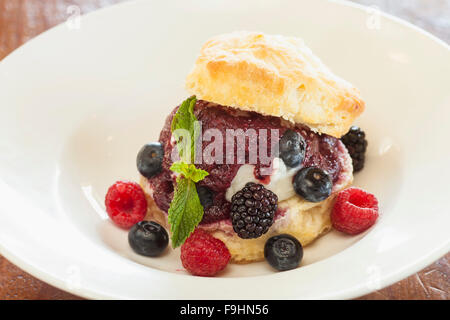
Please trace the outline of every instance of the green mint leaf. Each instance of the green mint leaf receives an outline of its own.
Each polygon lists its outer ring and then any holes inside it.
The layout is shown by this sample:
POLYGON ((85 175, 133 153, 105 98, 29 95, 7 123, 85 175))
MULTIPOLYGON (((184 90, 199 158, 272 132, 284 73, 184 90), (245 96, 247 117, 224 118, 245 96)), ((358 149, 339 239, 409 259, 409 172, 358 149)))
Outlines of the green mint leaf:
POLYGON ((189 178, 195 182, 196 183, 202 180, 207 176, 210 174, 206 171, 201 169, 195 168, 194 164, 193 166, 192 164, 193 168, 190 168, 189 173, 189 178))
POLYGON ((173 163, 170 169, 171 171, 176 172, 182 174, 185 178, 193 180, 196 183, 202 180, 207 176, 210 174, 206 171, 201 169, 196 168, 194 164, 189 164, 182 162, 177 162, 173 163))
POLYGON ((194 163, 195 155, 195 143, 199 135, 199 125, 196 118, 194 114, 194 108, 197 100, 195 96, 193 96, 183 101, 173 118, 171 125, 171 130, 176 142, 180 157, 184 162, 190 163, 194 163), (182 140, 183 136, 183 132, 189 135, 190 140, 190 145, 186 145, 182 140), (190 152, 190 156, 188 155, 188 151, 190 152))
POLYGON ((172 247, 175 248, 181 245, 189 236, 200 222, 203 216, 203 209, 198 196, 195 183, 193 180, 181 177, 178 177, 173 199, 168 212, 169 213, 168 220, 170 224, 172 237, 172 247))
POLYGON ((171 171, 181 174, 185 175, 185 174, 187 171, 188 164, 183 162, 174 162, 170 168, 171 171))
POLYGON ((172 164, 171 169, 172 171, 180 174, 177 179, 177 184, 174 191, 174 195, 168 213, 168 218, 171 229, 172 238, 172 246, 175 248, 181 245, 194 230, 202 219, 204 212, 197 193, 196 184, 207 176, 208 172, 195 167, 194 163, 195 155, 195 144, 198 138, 201 129, 198 121, 194 114, 194 108, 197 101, 195 95, 184 101, 180 106, 175 114, 171 124, 172 134, 176 142, 181 161, 172 164), (189 138, 191 142, 182 140, 189 138))

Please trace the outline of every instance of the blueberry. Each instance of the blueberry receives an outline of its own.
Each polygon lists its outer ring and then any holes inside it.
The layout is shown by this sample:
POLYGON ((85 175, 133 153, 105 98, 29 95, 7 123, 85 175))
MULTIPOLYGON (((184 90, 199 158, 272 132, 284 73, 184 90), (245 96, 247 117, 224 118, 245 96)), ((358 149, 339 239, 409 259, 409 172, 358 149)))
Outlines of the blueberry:
POLYGON ((280 156, 286 166, 291 167, 295 167, 301 164, 305 156, 306 147, 306 143, 302 135, 295 131, 289 129, 285 132, 280 140, 279 147, 280 156))
POLYGON ((331 193, 332 187, 332 181, 330 176, 326 172, 319 168, 315 167, 307 167, 300 169, 294 177, 293 183, 293 187, 297 194, 304 198, 305 200, 313 202, 319 202, 329 197, 331 193))
POLYGON ((213 204, 214 194, 211 190, 211 189, 205 186, 197 186, 197 191, 200 201, 200 202, 204 209, 211 207, 213 204))
POLYGON ((264 249, 264 256, 268 263, 274 268, 280 271, 284 271, 293 269, 298 267, 302 259, 303 255, 303 249, 301 243, 294 237, 288 234, 280 234, 282 235, 277 235, 270 238, 266 241, 264 249))
POLYGON ((151 221, 141 221, 134 225, 130 230, 128 235, 128 239, 130 247, 138 254, 145 256, 154 257, 159 256, 164 250, 168 246, 169 238, 167 231, 159 224, 155 222, 151 221))
POLYGON ((137 160, 136 161, 138 170, 144 177, 151 178, 159 173, 162 169, 162 165, 164 154, 164 150, 162 145, 158 142, 154 142, 145 145, 142 147, 137 156, 137 160))

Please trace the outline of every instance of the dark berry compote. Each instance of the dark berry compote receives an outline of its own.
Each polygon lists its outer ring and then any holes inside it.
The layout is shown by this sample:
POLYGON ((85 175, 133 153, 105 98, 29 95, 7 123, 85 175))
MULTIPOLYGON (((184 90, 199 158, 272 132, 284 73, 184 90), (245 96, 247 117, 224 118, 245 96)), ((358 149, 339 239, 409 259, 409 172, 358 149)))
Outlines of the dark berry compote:
MULTIPOLYGON (((267 156, 271 153, 270 129, 279 129, 279 138, 289 129, 298 132, 303 138, 306 143, 305 155, 300 167, 316 166, 329 174, 334 184, 339 182, 343 168, 342 158, 348 157, 345 148, 339 139, 324 134, 320 135, 301 125, 295 125, 278 117, 266 116, 253 112, 246 112, 233 108, 219 105, 198 99, 194 111, 195 115, 202 125, 202 133, 214 128, 220 131, 223 137, 223 159, 222 164, 213 163, 209 165, 203 161, 195 166, 206 171, 210 174, 203 180, 198 183, 197 187, 207 188, 209 197, 212 197, 212 201, 205 201, 204 214, 201 224, 206 224, 230 218, 230 203, 226 199, 225 194, 239 169, 244 164, 226 160, 226 129, 236 130, 241 129, 245 132, 248 129, 254 129, 258 134, 260 129, 267 129, 267 156)), ((167 213, 173 196, 174 186, 176 177, 170 169, 172 162, 172 151, 175 146, 174 141, 171 137, 171 125, 173 117, 179 107, 176 107, 168 117, 160 134, 159 141, 164 148, 164 156, 161 172, 148 180, 152 195, 157 206, 163 211, 167 213)), ((259 173, 261 165, 258 155, 254 171, 255 177, 263 184, 270 183, 270 176, 263 176, 259 173)), ((202 150, 213 142, 203 139, 202 150)), ((247 161, 250 143, 246 142, 245 149, 245 155, 247 161)), ((233 156, 236 161, 236 142, 233 156)))

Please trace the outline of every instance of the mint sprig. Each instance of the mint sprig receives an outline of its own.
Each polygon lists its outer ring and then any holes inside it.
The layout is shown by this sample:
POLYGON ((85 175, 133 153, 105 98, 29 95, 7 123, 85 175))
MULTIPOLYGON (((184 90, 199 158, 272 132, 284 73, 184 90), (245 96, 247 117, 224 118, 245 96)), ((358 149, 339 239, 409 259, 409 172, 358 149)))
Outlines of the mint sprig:
POLYGON ((195 95, 184 101, 179 108, 172 121, 171 127, 177 146, 181 161, 173 163, 170 169, 174 172, 180 174, 177 178, 172 202, 168 211, 168 219, 171 230, 172 247, 175 248, 181 245, 195 229, 202 219, 204 211, 199 198, 196 187, 196 183, 204 179, 209 174, 206 171, 196 168, 193 162, 195 155, 195 144, 198 134, 197 120, 193 112, 196 101, 195 95), (177 133, 176 129, 182 129, 187 130, 191 137, 190 146, 186 146, 178 147, 181 136, 177 133), (190 150, 190 156, 187 155, 190 150))

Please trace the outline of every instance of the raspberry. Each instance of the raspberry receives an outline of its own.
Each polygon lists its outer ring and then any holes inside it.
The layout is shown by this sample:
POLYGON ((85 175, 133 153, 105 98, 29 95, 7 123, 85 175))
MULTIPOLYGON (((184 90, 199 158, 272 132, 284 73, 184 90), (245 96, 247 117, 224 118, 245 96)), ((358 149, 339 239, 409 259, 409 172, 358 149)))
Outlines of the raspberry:
POLYGON ((231 257, 229 251, 223 242, 219 239, 215 238, 205 231, 201 229, 196 229, 184 243, 181 247, 181 260, 184 268, 194 275, 201 276, 212 276, 226 267, 231 257))
POLYGON ((275 214, 277 210, 278 197, 271 191, 265 188, 260 184, 250 182, 246 184, 244 188, 233 195, 232 200, 231 216, 233 228, 239 237, 244 239, 257 238, 265 234, 273 223, 275 214))
POLYGON ((144 193, 141 187, 136 182, 122 181, 118 181, 109 188, 105 198, 106 211, 113 222, 120 227, 128 229, 138 222, 143 220, 146 214, 147 208, 147 201, 144 193))
POLYGON ((335 229, 342 232, 353 235, 358 234, 368 229, 374 224, 378 217, 378 202, 375 196, 361 189, 352 187, 342 191, 338 194, 331 214, 331 221, 335 229))

